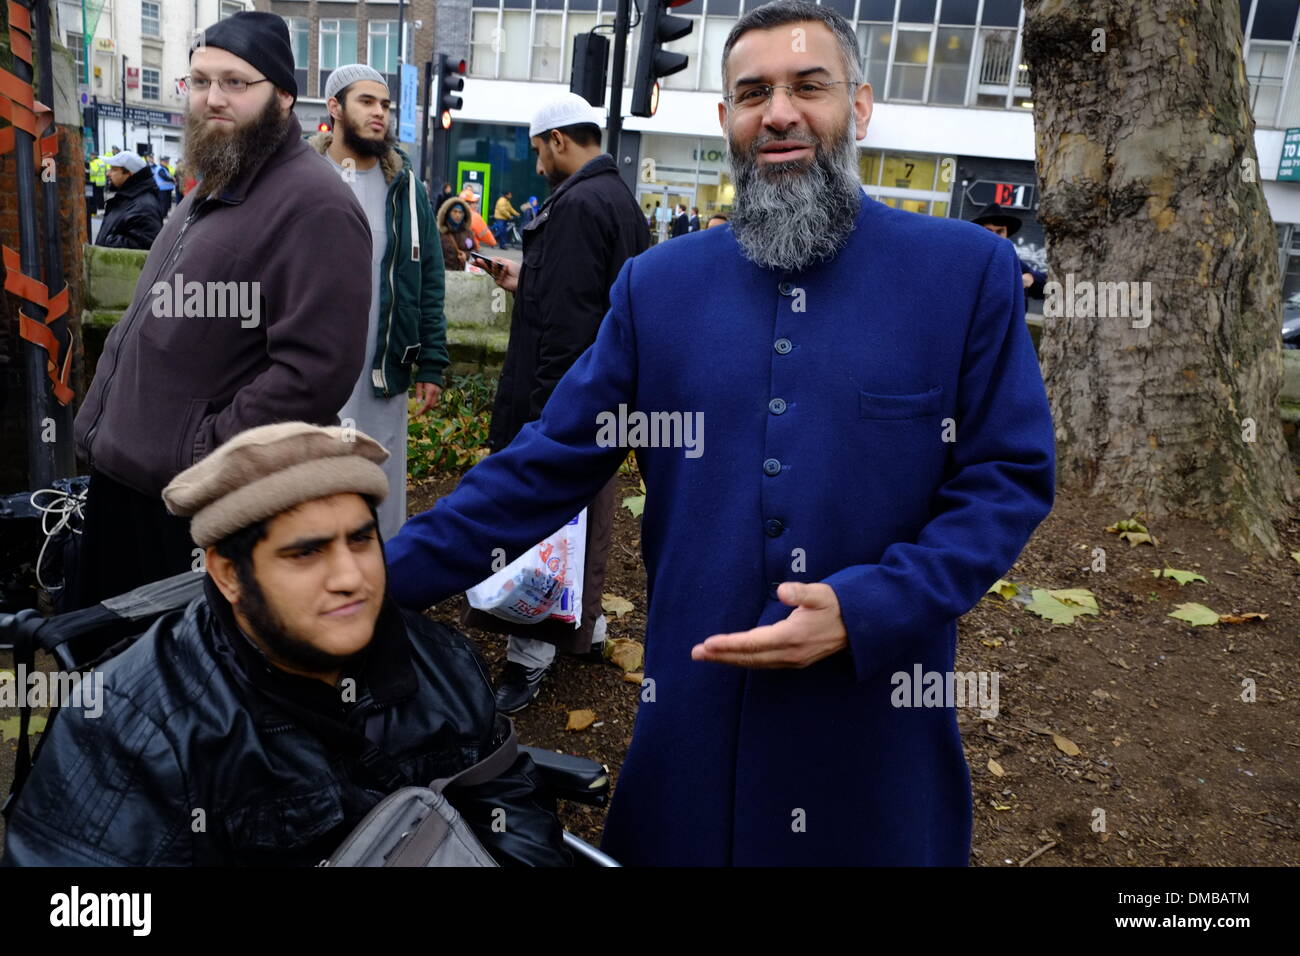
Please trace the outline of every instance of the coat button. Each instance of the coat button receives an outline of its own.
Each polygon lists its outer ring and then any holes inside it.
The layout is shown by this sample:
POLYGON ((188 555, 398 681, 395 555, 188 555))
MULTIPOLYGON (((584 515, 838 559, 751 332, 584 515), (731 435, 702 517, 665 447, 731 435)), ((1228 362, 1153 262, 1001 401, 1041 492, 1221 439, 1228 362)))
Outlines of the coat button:
POLYGON ((765 532, 767 536, 775 538, 781 535, 784 530, 784 525, 779 519, 768 519, 765 523, 765 532))
POLYGON ((770 412, 775 415, 782 415, 786 410, 787 406, 786 401, 778 397, 770 400, 768 407, 770 412))
POLYGON ((774 342, 774 348, 777 353, 783 355, 788 354, 792 349, 792 344, 788 338, 780 338, 774 342))
POLYGON ((794 288, 793 283, 786 281, 782 281, 778 287, 780 294, 787 296, 792 295, 794 288))
POLYGON ((763 462, 763 470, 766 475, 770 476, 774 476, 780 473, 782 466, 778 459, 770 458, 763 462))

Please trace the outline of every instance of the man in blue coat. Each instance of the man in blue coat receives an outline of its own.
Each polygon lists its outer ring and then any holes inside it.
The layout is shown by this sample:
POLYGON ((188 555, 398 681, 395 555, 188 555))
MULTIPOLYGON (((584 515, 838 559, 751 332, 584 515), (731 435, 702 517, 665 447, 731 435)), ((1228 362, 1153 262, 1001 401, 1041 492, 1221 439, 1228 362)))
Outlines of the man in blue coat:
POLYGON ((953 703, 945 694, 900 693, 900 681, 953 673, 957 619, 1010 565, 1052 504, 1053 432, 1042 380, 1024 320, 1020 270, 1011 245, 969 223, 897 212, 861 192, 855 148, 871 116, 871 87, 862 83, 853 31, 833 9, 797 0, 776 0, 741 17, 723 48, 724 103, 719 106, 736 192, 729 224, 655 247, 624 264, 596 342, 561 380, 543 413, 507 447, 471 470, 455 492, 409 522, 389 546, 390 586, 399 602, 422 608, 488 576, 496 547, 511 559, 579 511, 634 446, 648 493, 641 526, 649 595, 645 673, 636 725, 608 820, 603 848, 625 864, 966 864, 970 852, 971 790, 953 703), (931 281, 936 261, 944 264, 945 282, 931 281))

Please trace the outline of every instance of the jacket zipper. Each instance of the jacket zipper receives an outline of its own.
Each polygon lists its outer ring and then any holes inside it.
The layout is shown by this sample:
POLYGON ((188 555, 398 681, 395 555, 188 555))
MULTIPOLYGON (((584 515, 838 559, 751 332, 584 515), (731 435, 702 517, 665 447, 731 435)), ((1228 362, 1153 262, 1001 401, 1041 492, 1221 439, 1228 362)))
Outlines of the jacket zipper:
MULTIPOLYGON (((118 358, 115 352, 113 364, 105 380, 99 408, 86 438, 86 452, 89 465, 94 466, 93 444, 100 422, 105 411, 118 364, 118 358)), ((161 274, 177 260, 183 248, 183 240, 188 229, 197 217, 200 210, 208 201, 205 200, 194 205, 182 226, 172 247, 163 263, 156 271, 147 288, 151 289, 161 274)), ((137 310, 128 318, 127 325, 122 334, 124 340, 130 328, 136 321, 139 312, 143 310, 143 302, 142 308, 137 310)))
POLYGON ((381 354, 378 372, 380 381, 378 382, 386 398, 390 397, 386 375, 386 368, 391 337, 392 317, 397 309, 394 280, 393 279, 397 254, 398 221, 396 196, 398 191, 393 190, 391 206, 392 234, 389 238, 389 251, 391 255, 388 273, 388 283, 390 291, 390 312, 387 318, 385 330, 384 347, 381 354))

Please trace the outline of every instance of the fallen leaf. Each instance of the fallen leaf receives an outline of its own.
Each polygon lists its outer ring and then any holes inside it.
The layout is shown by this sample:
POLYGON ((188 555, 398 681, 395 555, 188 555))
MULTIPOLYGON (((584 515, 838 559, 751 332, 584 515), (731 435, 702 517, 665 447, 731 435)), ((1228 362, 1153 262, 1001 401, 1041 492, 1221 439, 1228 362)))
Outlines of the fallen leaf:
POLYGON ((623 675, 624 682, 640 684, 644 681, 644 676, 643 672, 628 672, 623 675))
POLYGON ((990 586, 986 593, 995 593, 1007 600, 1009 600, 1020 592, 1017 584, 1004 579, 1000 579, 990 586))
POLYGON ((999 763, 990 757, 987 763, 987 769, 996 776, 1001 777, 1006 773, 999 763))
POLYGON ((1053 733, 1052 738, 1055 745, 1064 753, 1070 756, 1078 756, 1081 752, 1079 747, 1069 739, 1057 734, 1053 733))
POLYGON ((992 808, 998 811, 1007 811, 1011 810, 1011 807, 1007 805, 1003 805, 995 803, 992 803, 992 808))
POLYGON ((640 643, 632 639, 624 638, 613 638, 607 640, 603 655, 626 673, 641 670, 644 659, 644 648, 640 643))
POLYGON ((1172 618, 1185 621, 1194 626, 1207 626, 1219 623, 1220 617, 1217 613, 1205 606, 1198 603, 1183 603, 1176 606, 1176 610, 1166 615, 1172 618))
POLYGON ((1074 589, 1061 589, 1049 590, 1048 593, 1061 602, 1071 604, 1090 609, 1095 612, 1099 609, 1095 595, 1089 589, 1076 588, 1074 589))
POLYGON ((1105 530, 1110 533, 1133 532, 1145 532, 1149 529, 1136 519, 1123 519, 1108 527, 1105 530))
POLYGON ((1131 547, 1144 543, 1154 545, 1158 543, 1155 538, 1148 533, 1147 527, 1135 519, 1124 519, 1106 528, 1107 532, 1117 534, 1121 540, 1127 540, 1131 547))
POLYGON ((981 639, 981 644, 987 647, 993 648, 1001 646, 1005 643, 1003 637, 996 637, 992 639, 981 639))
POLYGON ((1295 552, 1291 552, 1290 556, 1300 564, 1300 550, 1295 552))
POLYGON ((1055 592, 1044 589, 1033 589, 1033 602, 1026 606, 1028 610, 1050 621, 1067 625, 1072 624, 1076 618, 1082 615, 1095 615, 1099 613, 1094 596, 1082 589, 1055 592), (1080 593, 1087 594, 1092 606, 1085 605, 1069 597, 1071 594, 1079 597, 1080 593), (1067 599, 1063 600, 1056 595, 1066 595, 1067 599))
POLYGON ((1161 577, 1173 579, 1181 586, 1193 582, 1197 582, 1208 583, 1206 578, 1201 575, 1194 572, 1169 568, 1162 569, 1152 569, 1152 575, 1156 577, 1161 577))
POLYGON ((634 605, 625 599, 615 594, 605 592, 602 596, 602 608, 607 614, 611 613, 620 618, 626 613, 634 610, 634 605))
POLYGON ((622 506, 627 508, 633 516, 639 518, 643 512, 646 496, 646 492, 644 480, 641 480, 640 485, 641 495, 625 497, 622 501, 622 506))
POLYGON ((594 711, 587 709, 569 710, 566 731, 582 731, 590 727, 596 721, 596 715, 594 711))
MULTIPOLYGON (((19 717, 15 716, 4 720, 0 720, 0 741, 15 740, 19 737, 19 717)), ((45 731, 47 720, 45 716, 34 715, 30 717, 29 728, 29 733, 36 734, 45 731)))
POLYGON ((1225 614, 1219 616, 1219 622, 1227 624, 1235 624, 1267 620, 1269 616, 1267 613, 1253 612, 1249 612, 1239 615, 1225 614))

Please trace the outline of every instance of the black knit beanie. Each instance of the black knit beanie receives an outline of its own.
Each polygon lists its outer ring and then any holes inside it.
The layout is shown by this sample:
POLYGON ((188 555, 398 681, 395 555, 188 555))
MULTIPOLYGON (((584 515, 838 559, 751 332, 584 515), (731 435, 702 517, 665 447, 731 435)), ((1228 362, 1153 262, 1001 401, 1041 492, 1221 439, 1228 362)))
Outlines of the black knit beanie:
POLYGON ((266 76, 277 87, 297 97, 294 61, 287 25, 283 18, 273 13, 244 11, 233 15, 205 29, 190 50, 191 59, 195 49, 206 46, 223 49, 246 61, 266 76))

